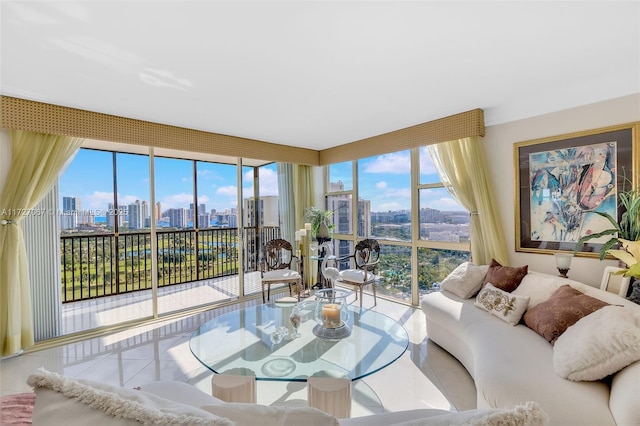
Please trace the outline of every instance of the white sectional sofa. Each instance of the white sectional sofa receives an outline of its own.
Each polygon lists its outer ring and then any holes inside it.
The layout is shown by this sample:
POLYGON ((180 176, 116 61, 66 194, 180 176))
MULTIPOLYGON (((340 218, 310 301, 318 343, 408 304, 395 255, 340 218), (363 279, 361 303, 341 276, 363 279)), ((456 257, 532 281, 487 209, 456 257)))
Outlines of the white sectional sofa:
MULTIPOLYGON (((619 371, 600 380, 574 381, 560 377, 554 366, 554 351, 559 352, 560 347, 586 354, 590 349, 581 345, 588 345, 586 338, 578 342, 568 340, 578 338, 580 328, 587 334, 593 331, 596 341, 608 333, 600 330, 601 325, 609 331, 611 324, 591 324, 586 328, 579 324, 587 324, 582 319, 570 326, 553 344, 524 323, 525 314, 541 303, 540 308, 547 305, 555 291, 567 284, 583 293, 612 305, 620 305, 635 317, 636 327, 640 327, 640 306, 614 294, 568 279, 529 271, 522 279, 518 287, 509 294, 530 299, 521 321, 514 325, 476 306, 476 295, 460 297, 446 290, 425 295, 421 300, 421 307, 426 317, 428 338, 445 349, 463 364, 475 381, 477 392, 477 406, 494 408, 511 407, 524 401, 536 401, 549 416, 551 425, 570 426, 640 425, 640 361, 636 361, 619 371)), ((605 339, 604 347, 613 350, 604 361, 617 359, 616 343, 608 344, 605 339)), ((640 350, 637 331, 632 330, 631 338, 635 340, 635 351, 640 350)), ((585 320, 599 311, 583 317, 585 320)))

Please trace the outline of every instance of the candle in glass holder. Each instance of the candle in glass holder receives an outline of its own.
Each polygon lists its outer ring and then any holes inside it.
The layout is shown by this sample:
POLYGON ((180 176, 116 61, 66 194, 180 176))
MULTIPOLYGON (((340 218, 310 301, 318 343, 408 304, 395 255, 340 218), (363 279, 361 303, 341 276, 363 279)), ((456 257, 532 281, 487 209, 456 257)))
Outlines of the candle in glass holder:
POLYGON ((341 325, 340 312, 340 306, 336 304, 325 304, 322 308, 322 314, 323 324, 325 328, 336 328, 341 325))

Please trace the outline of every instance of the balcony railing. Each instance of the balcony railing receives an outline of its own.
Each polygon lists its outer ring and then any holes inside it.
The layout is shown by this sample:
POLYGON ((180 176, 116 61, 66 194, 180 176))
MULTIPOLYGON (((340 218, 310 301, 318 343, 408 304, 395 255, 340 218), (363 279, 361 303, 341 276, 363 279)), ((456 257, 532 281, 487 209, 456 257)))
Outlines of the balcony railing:
MULTIPOLYGON (((132 232, 118 234, 64 235, 60 237, 62 296, 63 303, 150 289, 152 285, 151 232, 132 232)), ((280 229, 275 227, 245 228, 242 240, 238 238, 238 228, 221 228, 198 230, 164 230, 156 232, 158 264, 157 273, 159 287, 240 274, 238 265, 240 241, 244 249, 244 263, 241 271, 250 272, 258 270, 260 249, 266 241, 280 236, 280 229)))

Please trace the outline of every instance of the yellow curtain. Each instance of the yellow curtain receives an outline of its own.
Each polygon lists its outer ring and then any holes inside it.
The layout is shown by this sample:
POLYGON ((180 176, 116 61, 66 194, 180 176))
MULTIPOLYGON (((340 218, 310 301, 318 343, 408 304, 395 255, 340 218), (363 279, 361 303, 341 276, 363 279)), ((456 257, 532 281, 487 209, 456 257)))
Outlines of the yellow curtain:
MULTIPOLYGON (((81 145, 82 140, 65 136, 51 135, 11 129, 9 133, 11 153, 11 164, 0 199, 0 337, 3 356, 14 354, 34 343, 29 276, 27 259, 22 228, 22 220, 49 191, 57 180, 60 171, 81 145)), ((56 214, 56 212, 47 212, 47 214, 56 214)))
POLYGON ((471 212, 470 222, 471 230, 471 250, 473 262, 477 264, 490 264, 492 257, 505 266, 509 263, 505 240, 498 209, 495 206, 495 197, 486 172, 488 168, 482 140, 480 136, 475 136, 427 146, 436 168, 445 186, 454 198, 464 207, 471 212))
MULTIPOLYGON (((315 198, 315 191, 312 166, 302 165, 294 165, 294 180, 295 208, 296 226, 298 230, 304 227, 305 219, 305 212, 308 207, 313 206, 315 198)), ((304 273, 304 279, 307 289, 317 281, 317 269, 313 267, 310 257, 309 242, 312 240, 309 231, 301 243, 304 243, 302 252, 305 258, 304 273)))

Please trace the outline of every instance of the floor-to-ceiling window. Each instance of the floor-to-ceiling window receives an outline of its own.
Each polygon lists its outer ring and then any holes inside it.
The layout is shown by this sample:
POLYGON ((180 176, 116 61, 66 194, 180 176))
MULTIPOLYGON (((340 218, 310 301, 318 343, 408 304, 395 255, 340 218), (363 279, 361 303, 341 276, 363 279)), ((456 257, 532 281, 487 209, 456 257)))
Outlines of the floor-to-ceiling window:
MULTIPOLYGON (((429 291, 459 264, 469 258, 469 213, 451 198, 437 174, 426 149, 413 149, 333 164, 327 167, 327 181, 326 207, 333 212, 333 250, 338 257, 351 255, 356 241, 366 238, 373 238, 379 241, 382 252, 377 272, 380 277, 376 288, 379 295, 415 304, 419 295, 429 291)), ((343 262, 341 269, 354 266, 343 262)))
POLYGON ((239 177, 237 164, 146 154, 119 152, 82 148, 59 179, 61 210, 60 214, 61 280, 64 311, 74 319, 62 327, 64 334, 206 306, 259 292, 258 252, 262 239, 279 234, 278 190, 276 164, 244 166, 239 177), (152 290, 154 280, 158 283, 157 312, 153 309, 152 290), (245 208, 248 212, 241 231, 239 218, 245 208), (157 252, 155 259, 152 248, 154 244, 157 252))

